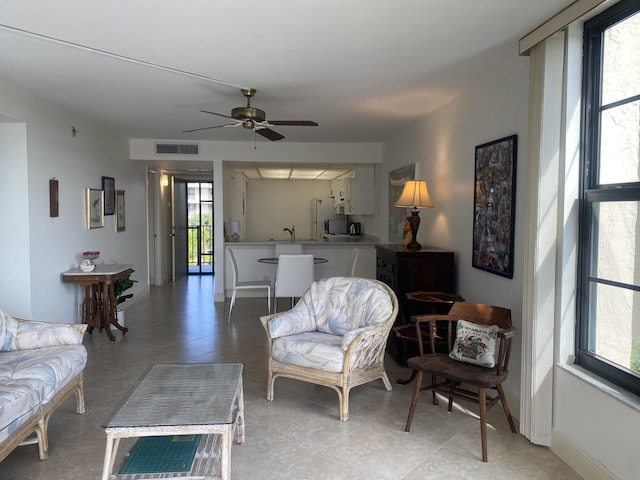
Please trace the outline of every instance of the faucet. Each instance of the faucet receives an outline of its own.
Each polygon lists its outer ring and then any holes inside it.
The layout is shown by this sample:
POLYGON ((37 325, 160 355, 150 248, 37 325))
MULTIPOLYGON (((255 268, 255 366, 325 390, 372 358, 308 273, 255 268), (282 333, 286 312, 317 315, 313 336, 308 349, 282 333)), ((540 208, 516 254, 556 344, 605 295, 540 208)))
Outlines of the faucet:
POLYGON ((295 242, 295 226, 291 226, 293 227, 290 229, 285 227, 282 231, 286 231, 290 234, 291 242, 295 242))

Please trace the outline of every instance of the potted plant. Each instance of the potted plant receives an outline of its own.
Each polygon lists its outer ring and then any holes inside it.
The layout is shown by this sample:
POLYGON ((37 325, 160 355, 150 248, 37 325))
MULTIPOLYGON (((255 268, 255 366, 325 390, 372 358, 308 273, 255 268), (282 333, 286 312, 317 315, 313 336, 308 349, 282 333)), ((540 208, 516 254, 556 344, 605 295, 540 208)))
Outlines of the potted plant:
POLYGON ((124 327, 124 311, 118 306, 128 299, 133 297, 132 293, 125 294, 124 292, 131 288, 137 280, 133 280, 128 276, 124 278, 117 280, 113 283, 114 295, 116 299, 118 323, 124 327))

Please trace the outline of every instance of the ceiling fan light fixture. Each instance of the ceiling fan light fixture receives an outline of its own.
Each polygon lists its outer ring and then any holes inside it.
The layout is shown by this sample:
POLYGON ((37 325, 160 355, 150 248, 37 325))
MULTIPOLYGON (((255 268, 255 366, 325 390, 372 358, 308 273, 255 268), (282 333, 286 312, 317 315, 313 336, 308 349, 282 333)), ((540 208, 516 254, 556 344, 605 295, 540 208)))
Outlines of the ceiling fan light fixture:
POLYGON ((252 107, 237 107, 232 109, 231 118, 238 120, 252 120, 256 122, 261 122, 265 121, 266 115, 264 111, 260 109, 252 107))
POLYGON ((268 127, 275 125, 296 126, 318 126, 317 122, 306 120, 294 120, 290 121, 284 120, 270 122, 266 121, 266 116, 265 111, 257 108, 251 107, 250 102, 251 98, 256 93, 256 89, 240 89, 247 100, 247 105, 244 107, 237 107, 232 109, 231 116, 206 110, 199 110, 203 113, 210 114, 229 119, 235 123, 187 130, 182 133, 186 133, 217 128, 226 127, 242 126, 245 129, 249 129, 271 141, 276 141, 284 139, 284 136, 268 127))

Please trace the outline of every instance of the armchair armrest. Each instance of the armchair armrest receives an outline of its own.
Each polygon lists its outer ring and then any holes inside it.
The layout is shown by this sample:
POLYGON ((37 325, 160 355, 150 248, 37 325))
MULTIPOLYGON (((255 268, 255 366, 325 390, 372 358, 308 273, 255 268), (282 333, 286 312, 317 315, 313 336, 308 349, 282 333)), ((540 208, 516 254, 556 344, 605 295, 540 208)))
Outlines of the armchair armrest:
POLYGON ((289 311, 261 317, 260 319, 270 339, 274 339, 280 337, 313 331, 317 330, 315 320, 306 310, 295 308, 289 311))
POLYGON ((342 347, 345 351, 344 367, 343 370, 345 372, 367 367, 376 364, 381 363, 383 359, 389 332, 391 328, 392 321, 378 326, 364 327, 347 333, 343 338, 342 347))

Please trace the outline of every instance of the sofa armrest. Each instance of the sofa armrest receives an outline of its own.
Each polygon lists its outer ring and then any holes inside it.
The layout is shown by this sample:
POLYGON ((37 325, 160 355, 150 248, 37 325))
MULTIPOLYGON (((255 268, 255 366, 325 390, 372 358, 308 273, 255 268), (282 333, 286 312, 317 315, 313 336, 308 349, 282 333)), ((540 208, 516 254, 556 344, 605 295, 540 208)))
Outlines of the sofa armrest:
POLYGON ((39 348, 62 345, 73 345, 82 343, 82 337, 87 328, 87 324, 70 324, 34 321, 21 319, 17 319, 19 323, 18 329, 15 341, 15 350, 21 350, 39 348))

